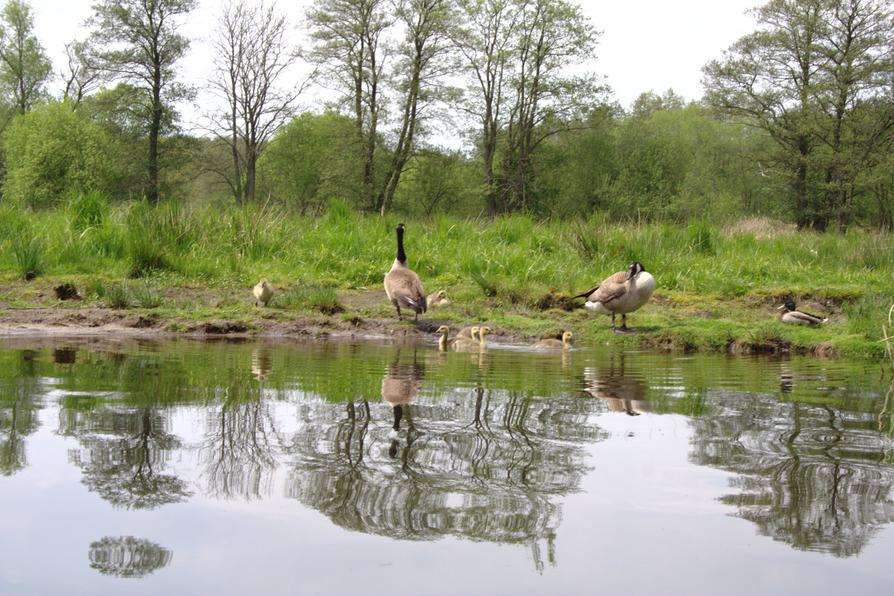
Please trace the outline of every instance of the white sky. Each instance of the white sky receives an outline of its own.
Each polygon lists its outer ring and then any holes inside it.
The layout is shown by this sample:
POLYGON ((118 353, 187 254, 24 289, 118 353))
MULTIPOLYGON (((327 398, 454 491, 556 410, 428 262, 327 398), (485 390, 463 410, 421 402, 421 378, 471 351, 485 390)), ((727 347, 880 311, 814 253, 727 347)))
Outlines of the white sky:
MULTIPOLYGON (((621 105, 627 108, 640 93, 651 90, 660 93, 670 88, 687 99, 698 99, 702 96, 701 67, 754 27, 754 20, 743 11, 761 4, 761 0, 581 0, 581 5, 597 29, 602 31, 594 68, 597 73, 604 75, 621 105)), ((54 62, 54 69, 58 74, 65 65, 64 44, 75 37, 84 38, 83 22, 90 16, 92 0, 29 0, 34 10, 36 34, 54 62)), ((211 61, 207 38, 215 24, 215 15, 222 0, 200 0, 199 7, 185 22, 182 31, 193 40, 189 55, 182 63, 183 81, 200 84, 207 76, 211 61)), ((302 38, 303 16, 310 0, 278 0, 279 9, 285 10, 296 29, 296 41, 302 38)))

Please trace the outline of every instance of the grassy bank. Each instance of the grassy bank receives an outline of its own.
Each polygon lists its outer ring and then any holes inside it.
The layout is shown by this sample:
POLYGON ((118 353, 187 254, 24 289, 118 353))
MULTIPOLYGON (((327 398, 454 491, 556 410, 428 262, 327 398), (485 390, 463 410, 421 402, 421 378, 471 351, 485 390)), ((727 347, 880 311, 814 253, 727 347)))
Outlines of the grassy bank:
MULTIPOLYGON (((700 223, 680 226, 661 224, 619 225, 595 216, 588 221, 538 223, 524 216, 509 216, 490 221, 467 221, 449 217, 407 222, 407 249, 411 265, 421 276, 428 291, 447 289, 453 304, 428 316, 460 324, 484 319, 508 335, 535 336, 571 327, 581 342, 605 342, 675 349, 750 351, 796 350, 865 357, 881 357, 880 324, 894 296, 894 237, 860 230, 841 235, 797 232, 772 222, 745 222, 723 229, 700 223), (659 287, 652 302, 630 319, 643 333, 622 337, 610 333, 607 320, 579 309, 566 312, 562 298, 590 287, 637 259, 656 277, 659 287), (831 323, 820 329, 793 328, 776 322, 774 308, 785 295, 831 315, 831 323)), ((367 320, 388 321, 394 313, 380 289, 382 277, 394 257, 393 229, 399 218, 363 216, 337 203, 321 218, 307 218, 269 208, 128 204, 109 206, 100 197, 88 195, 74 199, 66 209, 39 213, 0 205, 0 309, 8 315, 24 308, 115 309, 154 319, 161 328, 191 329, 208 320, 230 320, 249 330, 266 328, 259 321, 310 322, 362 327, 367 320), (273 308, 260 312, 251 304, 250 287, 263 275, 280 289, 273 308), (53 285, 73 281, 85 300, 61 303, 52 294, 53 285)))

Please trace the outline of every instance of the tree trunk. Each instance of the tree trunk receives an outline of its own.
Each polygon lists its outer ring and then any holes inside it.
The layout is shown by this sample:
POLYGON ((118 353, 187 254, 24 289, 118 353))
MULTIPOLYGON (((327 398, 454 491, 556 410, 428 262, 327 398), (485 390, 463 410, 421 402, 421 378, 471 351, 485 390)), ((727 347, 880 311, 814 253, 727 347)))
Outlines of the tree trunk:
POLYGON ((484 135, 482 151, 483 159, 483 172, 486 206, 490 217, 496 217, 498 210, 498 195, 495 183, 494 168, 494 163, 496 152, 497 137, 495 123, 492 122, 491 112, 488 107, 485 116, 484 135))
POLYGON ((156 53, 153 57, 155 61, 153 67, 152 103, 151 108, 152 114, 149 133, 149 160, 148 167, 149 181, 148 198, 151 204, 157 204, 159 197, 159 189, 158 174, 159 170, 158 157, 158 149, 162 114, 161 91, 161 69, 160 56, 156 53))
POLYGON ((811 218, 808 212, 807 179, 808 170, 807 161, 809 154, 809 143, 806 137, 802 136, 798 139, 798 163, 796 169, 796 176, 794 181, 795 201, 795 213, 797 228, 804 229, 811 224, 811 218))
POLYGON ((253 203, 255 200, 257 152, 255 147, 249 147, 246 152, 246 162, 245 185, 244 189, 245 199, 246 203, 253 203))

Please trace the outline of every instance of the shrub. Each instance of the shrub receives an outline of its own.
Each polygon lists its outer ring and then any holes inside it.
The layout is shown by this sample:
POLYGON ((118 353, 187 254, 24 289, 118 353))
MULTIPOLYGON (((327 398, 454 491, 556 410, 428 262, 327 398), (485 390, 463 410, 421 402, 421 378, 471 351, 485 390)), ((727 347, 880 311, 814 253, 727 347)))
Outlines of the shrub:
POLYGON ((15 118, 10 124, 4 136, 4 146, 7 170, 3 185, 4 195, 14 201, 34 206, 50 206, 58 203, 72 192, 105 191, 110 189, 114 179, 107 156, 117 154, 113 140, 105 130, 76 112, 66 103, 49 103, 15 118))

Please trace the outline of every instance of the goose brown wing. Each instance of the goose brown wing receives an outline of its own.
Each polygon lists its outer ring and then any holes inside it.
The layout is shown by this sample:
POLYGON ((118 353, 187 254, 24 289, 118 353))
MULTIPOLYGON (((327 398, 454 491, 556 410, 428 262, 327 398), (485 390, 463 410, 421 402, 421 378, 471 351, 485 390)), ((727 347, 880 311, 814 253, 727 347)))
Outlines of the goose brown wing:
POLYGON ((400 301, 401 305, 410 308, 419 309, 421 313, 426 311, 427 303, 423 287, 420 279, 416 273, 409 269, 398 269, 390 271, 386 276, 385 281, 386 289, 391 299, 400 301))
POLYGON ((605 279, 593 293, 587 299, 593 302, 599 302, 604 304, 620 297, 627 291, 627 272, 618 272, 605 279))

